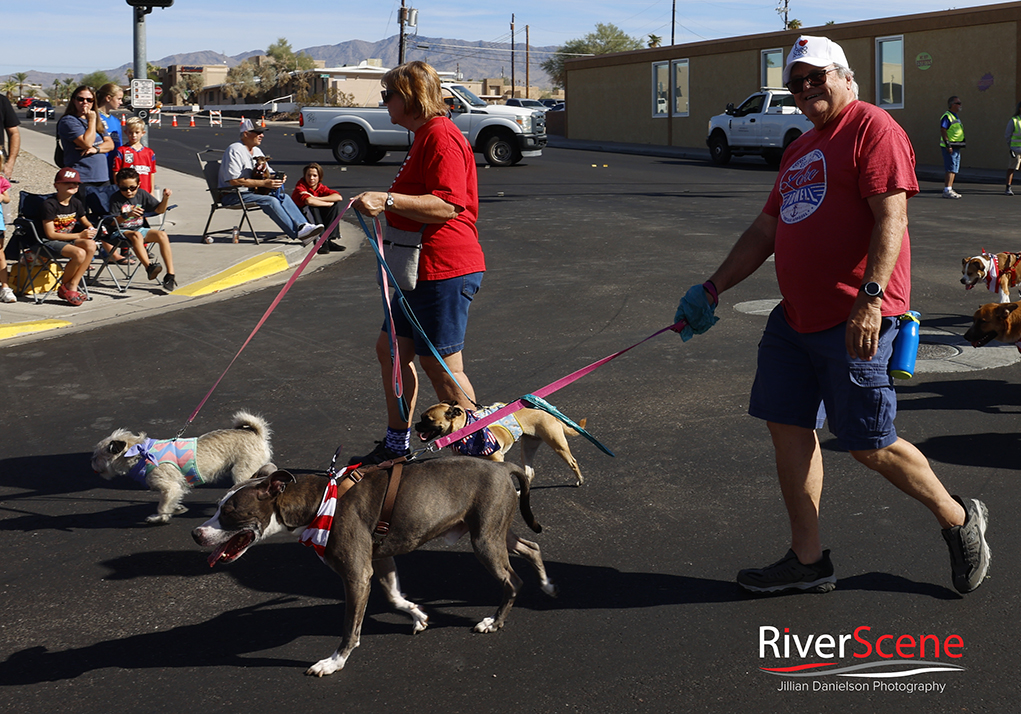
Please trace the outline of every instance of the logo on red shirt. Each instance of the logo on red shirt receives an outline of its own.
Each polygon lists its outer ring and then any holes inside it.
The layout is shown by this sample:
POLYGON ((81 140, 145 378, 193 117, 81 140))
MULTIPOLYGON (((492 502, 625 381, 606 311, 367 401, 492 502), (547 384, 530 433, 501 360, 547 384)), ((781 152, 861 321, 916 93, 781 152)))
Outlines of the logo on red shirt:
POLYGON ((787 224, 797 223, 807 218, 818 209, 825 197, 826 191, 826 169, 825 158, 820 150, 816 149, 799 159, 789 167, 780 180, 779 189, 781 196, 780 218, 787 224))

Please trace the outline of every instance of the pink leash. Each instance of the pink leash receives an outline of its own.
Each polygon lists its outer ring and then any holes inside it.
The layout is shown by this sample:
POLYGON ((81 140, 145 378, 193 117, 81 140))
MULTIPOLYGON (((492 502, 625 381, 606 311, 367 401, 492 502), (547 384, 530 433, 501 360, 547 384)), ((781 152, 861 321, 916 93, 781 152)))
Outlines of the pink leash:
POLYGON ((280 291, 229 364, 197 406, 179 432, 176 438, 180 437, 192 422, 241 354, 264 324, 311 260, 318 250, 327 240, 355 199, 352 199, 340 214, 323 233, 293 274, 280 291))
MULTIPOLYGON (((686 321, 682 320, 676 324, 663 328, 634 344, 580 369, 533 392, 531 394, 541 398, 553 393, 597 369, 607 363, 649 340, 667 331, 673 331, 678 332, 686 325, 686 321)), ((455 432, 437 439, 430 444, 425 450, 437 451, 515 412, 528 406, 523 399, 519 399, 485 416, 455 432)))

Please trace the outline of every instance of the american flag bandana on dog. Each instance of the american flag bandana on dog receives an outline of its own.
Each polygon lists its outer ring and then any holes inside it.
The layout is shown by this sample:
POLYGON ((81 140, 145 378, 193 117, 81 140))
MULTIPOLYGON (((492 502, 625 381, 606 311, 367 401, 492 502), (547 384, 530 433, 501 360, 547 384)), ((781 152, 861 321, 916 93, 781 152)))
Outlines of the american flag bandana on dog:
POLYGON ((326 547, 332 526, 338 497, 338 490, 337 479, 356 467, 352 466, 345 467, 338 473, 331 477, 324 494, 323 500, 314 519, 298 538, 300 543, 314 550, 321 560, 325 562, 324 557, 326 547))

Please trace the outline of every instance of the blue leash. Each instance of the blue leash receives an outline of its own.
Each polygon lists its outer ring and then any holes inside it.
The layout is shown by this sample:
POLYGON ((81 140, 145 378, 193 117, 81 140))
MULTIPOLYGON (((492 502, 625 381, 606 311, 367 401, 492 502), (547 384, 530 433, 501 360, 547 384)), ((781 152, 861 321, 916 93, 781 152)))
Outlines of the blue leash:
MULTIPOLYGON (((382 284, 381 273, 385 270, 390 282, 393 286, 398 303, 409 322, 427 344, 433 355, 465 396, 478 407, 477 403, 468 396, 429 339, 413 312, 366 224, 361 213, 355 212, 369 243, 372 247, 377 259, 377 275, 379 279, 385 311, 390 316, 390 304, 382 284)), ((605 453, 612 457, 614 453, 578 424, 565 415, 556 407, 540 397, 528 393, 519 399, 530 407, 545 411, 579 433, 605 453)), ((392 323, 387 325, 391 343, 391 359, 395 359, 397 348, 392 323)), ((402 419, 409 419, 407 405, 402 395, 398 393, 402 419)), ((395 384, 395 394, 398 391, 395 384)))
MULTIPOLYGON (((395 296, 403 313, 413 328, 424 340, 433 356, 440 364, 467 399, 477 406, 479 405, 467 394, 434 346, 417 319, 382 254, 365 222, 361 213, 355 212, 368 241, 376 256, 377 262, 377 274, 381 288, 382 298, 386 313, 390 316, 390 308, 388 296, 382 286, 381 271, 385 270, 391 284, 395 291, 395 296)), ((388 326, 391 344, 391 359, 395 359, 397 352, 396 336, 393 331, 393 326, 391 321, 388 326)), ((395 392, 400 399, 401 414, 402 418, 410 419, 405 401, 402 394, 397 393, 395 388, 395 392)))

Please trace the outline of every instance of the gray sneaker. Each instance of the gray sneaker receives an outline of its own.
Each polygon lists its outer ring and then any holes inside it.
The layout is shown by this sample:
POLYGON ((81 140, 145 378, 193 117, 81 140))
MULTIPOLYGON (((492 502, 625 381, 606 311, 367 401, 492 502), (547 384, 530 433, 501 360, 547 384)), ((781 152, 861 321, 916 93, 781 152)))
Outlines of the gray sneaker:
POLYGON ((1014 194, 1011 187, 1009 185, 1005 190, 1004 195, 1011 196, 1015 195, 1014 194))
POLYGON ((984 503, 976 499, 963 499, 957 495, 952 497, 964 507, 967 519, 963 525, 941 530, 942 534, 949 547, 954 587, 961 593, 967 593, 977 589, 987 575, 991 551, 984 537, 988 522, 988 510, 984 503))
POLYGON ((822 558, 816 563, 808 565, 801 564, 793 550, 789 549, 786 555, 780 560, 764 568, 740 570, 737 577, 738 584, 746 590, 757 593, 774 593, 792 590, 819 593, 831 592, 835 587, 836 580, 829 550, 823 551, 822 558))

